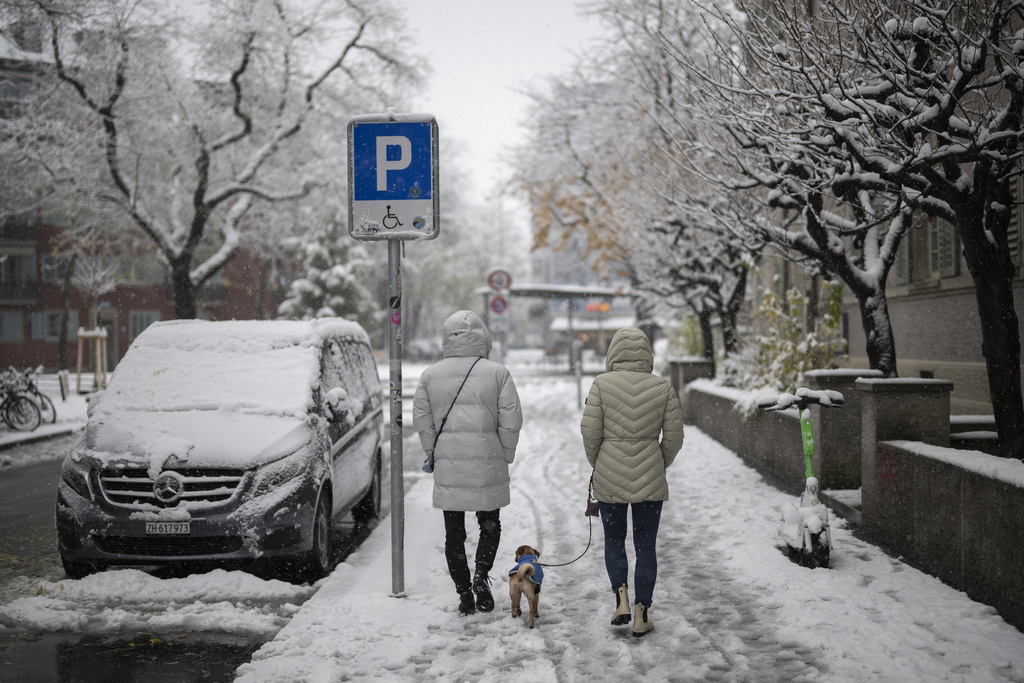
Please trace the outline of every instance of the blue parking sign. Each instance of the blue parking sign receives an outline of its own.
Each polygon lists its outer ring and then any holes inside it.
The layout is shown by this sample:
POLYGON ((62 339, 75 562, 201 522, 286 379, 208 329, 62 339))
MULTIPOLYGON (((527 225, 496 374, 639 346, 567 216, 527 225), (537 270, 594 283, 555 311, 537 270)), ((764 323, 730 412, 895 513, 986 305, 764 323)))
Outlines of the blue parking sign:
POLYGON ((349 196, 350 212, 349 233, 357 239, 369 240, 390 239, 431 239, 437 236, 439 227, 437 124, 432 116, 388 113, 380 116, 359 116, 349 121, 349 196))

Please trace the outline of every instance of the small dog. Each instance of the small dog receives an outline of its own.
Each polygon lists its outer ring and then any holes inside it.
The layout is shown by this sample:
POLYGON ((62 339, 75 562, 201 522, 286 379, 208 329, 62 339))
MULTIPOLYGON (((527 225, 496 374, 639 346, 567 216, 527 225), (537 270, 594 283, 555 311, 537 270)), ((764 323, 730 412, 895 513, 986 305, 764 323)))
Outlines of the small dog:
POLYGON ((511 601, 511 614, 513 618, 521 616, 521 596, 526 596, 530 610, 529 628, 535 628, 535 618, 539 617, 538 608, 538 601, 543 579, 543 569, 540 565, 538 560, 540 552, 526 544, 517 548, 515 555, 517 565, 509 571, 509 589, 511 601))

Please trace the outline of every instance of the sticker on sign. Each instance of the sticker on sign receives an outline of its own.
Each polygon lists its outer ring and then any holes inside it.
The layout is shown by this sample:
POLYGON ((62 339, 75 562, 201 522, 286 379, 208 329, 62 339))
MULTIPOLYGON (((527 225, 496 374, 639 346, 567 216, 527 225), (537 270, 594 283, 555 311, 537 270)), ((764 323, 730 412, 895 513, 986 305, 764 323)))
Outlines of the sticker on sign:
POLYGON ((391 111, 381 115, 367 115, 354 117, 348 121, 349 235, 358 240, 386 240, 391 239, 420 240, 433 239, 439 234, 438 141, 437 124, 433 116, 422 114, 400 114, 391 111))

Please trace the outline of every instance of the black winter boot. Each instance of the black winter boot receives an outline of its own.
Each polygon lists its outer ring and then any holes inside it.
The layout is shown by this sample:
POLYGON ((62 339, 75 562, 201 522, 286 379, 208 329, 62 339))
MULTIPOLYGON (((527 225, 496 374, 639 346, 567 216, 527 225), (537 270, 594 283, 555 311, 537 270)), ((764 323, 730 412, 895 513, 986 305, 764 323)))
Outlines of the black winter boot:
POLYGON ((493 611, 495 605, 493 597, 489 588, 489 575, 478 563, 473 582, 473 591, 476 595, 476 605, 478 610, 485 613, 493 611))
POLYGON ((462 616, 466 616, 474 614, 476 612, 476 608, 472 591, 468 591, 460 593, 459 614, 462 616))

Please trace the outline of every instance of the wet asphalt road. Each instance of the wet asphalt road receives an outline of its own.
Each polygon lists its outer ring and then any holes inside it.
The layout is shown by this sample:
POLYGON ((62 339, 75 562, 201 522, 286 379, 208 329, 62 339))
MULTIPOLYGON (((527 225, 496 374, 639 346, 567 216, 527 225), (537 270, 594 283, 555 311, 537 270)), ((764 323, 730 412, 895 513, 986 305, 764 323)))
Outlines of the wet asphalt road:
MULTIPOLYGON (((53 633, 0 634, 0 683, 95 683, 147 681, 177 683, 233 681, 236 668, 248 660, 266 640, 226 633, 185 631, 169 633, 123 633, 100 635, 53 633)), ((53 516, 62 455, 67 453, 75 437, 62 437, 15 448, 39 463, 0 471, 0 603, 21 597, 4 588, 10 579, 19 575, 56 582, 65 578, 58 556, 53 516)), ((369 534, 373 528, 344 522, 334 527, 334 564, 343 561, 369 534)), ((382 515, 389 509, 388 474, 385 470, 382 515)), ((158 577, 163 570, 152 571, 158 577)))

